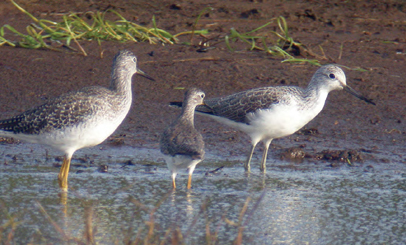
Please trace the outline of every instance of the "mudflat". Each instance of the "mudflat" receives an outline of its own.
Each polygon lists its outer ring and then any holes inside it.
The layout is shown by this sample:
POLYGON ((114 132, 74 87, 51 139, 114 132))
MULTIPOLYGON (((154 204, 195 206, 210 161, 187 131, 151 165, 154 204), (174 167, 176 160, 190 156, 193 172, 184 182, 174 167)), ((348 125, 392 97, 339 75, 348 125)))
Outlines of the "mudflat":
MULTIPOLYGON (((247 32, 273 20, 267 31, 278 29, 275 17, 282 16, 287 20, 290 37, 306 46, 306 51, 302 48, 293 54, 295 58, 317 59, 322 64, 336 63, 353 69, 344 69, 348 84, 378 104, 373 106, 355 98, 344 91, 335 91, 330 93, 323 111, 301 131, 291 136, 273 141, 268 158, 283 157, 285 152, 299 147, 311 161, 328 160, 334 159, 334 151, 353 151, 352 155, 361 154, 362 158, 384 163, 393 160, 404 162, 406 113, 405 56, 406 5, 401 1, 370 1, 366 2, 314 1, 225 1, 208 3, 202 0, 174 2, 168 1, 141 1, 134 3, 118 0, 113 2, 105 1, 52 1, 33 3, 26 1, 17 2, 35 17, 61 21, 61 15, 70 12, 104 11, 110 9, 117 11, 128 20, 152 27, 152 16, 155 16, 158 28, 174 33, 190 30, 200 12, 207 7, 214 8, 201 17, 195 29, 209 29, 209 36, 214 38, 206 52, 200 52, 198 44, 202 37, 197 36, 193 39, 194 45, 167 45, 140 43, 101 42, 100 46, 94 41, 80 41, 89 56, 84 56, 79 53, 24 49, 1 46, 0 70, 1 74, 0 111, 1 119, 13 116, 60 94, 93 85, 109 86, 112 59, 118 50, 129 49, 137 55, 140 68, 156 79, 154 83, 139 76, 133 78, 134 101, 128 117, 111 138, 104 143, 158 149, 159 136, 167 125, 176 117, 179 111, 168 107, 168 102, 181 100, 184 92, 181 88, 197 87, 203 90, 208 98, 222 96, 256 87, 290 85, 305 87, 318 67, 307 63, 281 63, 283 57, 275 57, 262 51, 249 50, 249 46, 241 41, 232 44, 234 52, 229 51, 224 42, 218 42, 234 28, 240 32, 247 32), (361 68, 367 71, 360 71, 355 68, 361 68)), ((242 133, 201 116, 196 116, 196 127, 204 136, 207 153, 226 157, 240 157, 243 162, 249 149, 249 138, 242 133)), ((2 2, 0 10, 0 25, 8 24, 22 32, 33 21, 9 2, 2 2)), ((259 159, 261 150, 260 146, 254 155, 259 159)), ((18 41, 18 36, 9 38, 18 41)))

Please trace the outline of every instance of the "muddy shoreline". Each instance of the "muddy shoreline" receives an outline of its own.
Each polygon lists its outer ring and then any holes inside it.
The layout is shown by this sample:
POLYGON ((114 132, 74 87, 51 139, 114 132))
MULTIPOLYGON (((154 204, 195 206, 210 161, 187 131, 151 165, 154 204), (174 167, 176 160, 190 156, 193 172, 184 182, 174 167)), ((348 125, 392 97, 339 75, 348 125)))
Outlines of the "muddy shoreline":
MULTIPOLYGON (((368 161, 384 163, 394 161, 406 162, 404 155, 406 129, 406 87, 403 79, 405 71, 405 35, 406 25, 402 20, 406 15, 404 6, 398 1, 391 1, 383 7, 378 5, 378 0, 367 3, 317 3, 298 1, 269 3, 265 1, 239 1, 210 4, 215 10, 201 19, 198 28, 208 28, 213 35, 226 35, 232 27, 242 31, 252 30, 276 16, 282 15, 286 18, 293 38, 304 44, 320 56, 323 64, 336 63, 353 68, 360 67, 368 71, 364 72, 345 69, 348 84, 376 102, 377 106, 371 106, 341 91, 332 92, 329 96, 323 111, 300 132, 286 138, 273 140, 269 154, 269 164, 291 148, 298 147, 310 156, 315 156, 324 150, 355 151, 362 155, 363 162, 368 161), (314 130, 316 134, 309 134, 305 131, 314 130)), ((307 64, 297 64, 281 63, 281 59, 273 57, 263 52, 247 50, 247 46, 239 42, 234 44, 236 52, 230 52, 223 43, 217 44, 206 52, 197 52, 196 47, 180 45, 152 45, 144 43, 122 43, 104 42, 99 47, 96 42, 81 42, 89 56, 45 50, 31 50, 4 46, 0 47, 2 58, 0 64, 1 77, 0 110, 1 119, 16 115, 35 105, 66 92, 93 85, 108 86, 112 59, 118 50, 128 49, 137 54, 140 68, 155 78, 155 83, 136 76, 133 82, 134 101, 130 112, 122 125, 104 145, 119 145, 157 149, 159 136, 168 123, 176 117, 178 111, 167 107, 168 102, 181 99, 184 91, 175 88, 200 87, 208 98, 220 96, 256 87, 286 85, 306 86, 317 67, 307 64), (99 57, 102 50, 103 58, 99 57)), ((58 14, 70 11, 90 11, 114 9, 130 20, 136 20, 146 25, 151 25, 152 14, 157 18, 159 27, 174 32, 179 32, 188 28, 202 8, 207 6, 206 1, 182 2, 178 3, 151 1, 147 4, 139 4, 117 1, 113 4, 106 1, 71 3, 65 0, 57 4, 51 1, 44 4, 29 4, 23 1, 19 3, 30 12, 41 18, 58 19, 58 14)), ((249 139, 246 135, 201 116, 196 116, 196 126, 203 134, 208 152, 225 158, 238 156, 243 161, 249 148, 249 139)), ((0 14, 0 25, 8 24, 22 29, 32 21, 7 2, 2 4, 3 10, 0 14)), ((253 160, 258 159, 262 148, 258 147, 253 160)), ((315 58, 309 54, 302 53, 298 57, 315 58)), ((311 157, 305 161, 315 161, 311 157)))

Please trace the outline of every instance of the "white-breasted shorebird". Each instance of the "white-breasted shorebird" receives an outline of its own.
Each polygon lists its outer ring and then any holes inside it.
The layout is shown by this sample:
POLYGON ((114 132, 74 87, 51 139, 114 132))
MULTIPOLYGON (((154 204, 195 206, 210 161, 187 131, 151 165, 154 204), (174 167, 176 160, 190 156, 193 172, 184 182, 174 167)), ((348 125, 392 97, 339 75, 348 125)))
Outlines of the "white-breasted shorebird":
POLYGON ((152 80, 153 79, 137 68, 137 59, 131 51, 120 51, 114 58, 111 76, 111 83, 109 88, 98 86, 87 87, 75 92, 71 92, 50 100, 44 104, 29 110, 17 116, 0 121, 0 136, 7 137, 12 137, 33 143, 37 143, 49 146, 64 153, 65 154, 58 178, 59 187, 66 192, 68 188, 68 177, 70 164, 72 156, 76 150, 97 145, 102 142, 115 131, 125 118, 130 108, 132 101, 132 93, 131 84, 133 75, 138 74, 152 80))
POLYGON ((187 188, 191 189, 192 174, 197 164, 203 160, 205 154, 203 137, 194 127, 194 113, 196 106, 203 104, 205 94, 199 89, 192 88, 187 91, 184 97, 182 111, 178 118, 169 126, 165 130, 161 137, 160 144, 161 152, 165 155, 165 159, 169 170, 171 171, 173 188, 176 188, 175 178, 180 168, 187 168, 189 173, 187 188))
MULTIPOLYGON (((206 99, 204 105, 196 106, 196 112, 209 116, 219 122, 228 125, 248 134, 251 139, 252 146, 244 166, 249 173, 251 159, 255 148, 258 143, 262 141, 265 147, 262 158, 261 165, 261 171, 266 172, 266 162, 268 149, 272 140, 293 134, 305 125, 319 114, 323 108, 327 97, 330 92, 334 90, 344 90, 364 101, 375 105, 375 103, 360 94, 346 84, 346 77, 342 69, 335 65, 325 65, 318 69, 312 78, 307 88, 302 88, 294 86, 282 86, 257 88, 218 98, 206 99)), ((181 107, 182 102, 171 102, 170 105, 181 107)))

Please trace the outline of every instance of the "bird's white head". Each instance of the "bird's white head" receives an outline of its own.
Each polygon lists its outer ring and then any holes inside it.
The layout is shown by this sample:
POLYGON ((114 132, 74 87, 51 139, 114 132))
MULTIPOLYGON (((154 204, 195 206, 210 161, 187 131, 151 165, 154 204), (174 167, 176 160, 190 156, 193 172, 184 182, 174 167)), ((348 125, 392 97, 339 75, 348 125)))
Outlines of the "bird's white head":
POLYGON ((126 50, 121 50, 123 51, 118 52, 114 58, 113 64, 113 68, 117 68, 115 69, 118 71, 113 70, 114 73, 119 72, 123 74, 127 74, 131 76, 135 74, 140 75, 148 79, 155 81, 153 78, 148 75, 138 68, 137 67, 137 59, 135 55, 130 51, 126 50))
POLYGON ((342 69, 335 65, 330 64, 320 67, 316 72, 312 78, 309 86, 313 86, 319 89, 326 91, 327 93, 334 90, 340 90, 344 89, 345 91, 362 100, 368 103, 375 105, 373 101, 365 97, 350 87, 346 82, 346 77, 342 69))
POLYGON ((341 90, 347 86, 346 82, 346 78, 345 74, 341 68, 335 65, 325 65, 318 69, 312 78, 311 83, 313 86, 317 86, 320 88, 324 89, 328 92, 335 90, 341 90))
POLYGON ((126 50, 121 50, 123 51, 118 52, 114 58, 113 65, 113 67, 119 67, 127 73, 133 74, 137 72, 137 59, 135 55, 130 51, 126 50))
POLYGON ((195 88, 188 89, 185 93, 184 101, 186 102, 186 101, 192 105, 195 106, 203 104, 205 93, 199 89, 195 88))

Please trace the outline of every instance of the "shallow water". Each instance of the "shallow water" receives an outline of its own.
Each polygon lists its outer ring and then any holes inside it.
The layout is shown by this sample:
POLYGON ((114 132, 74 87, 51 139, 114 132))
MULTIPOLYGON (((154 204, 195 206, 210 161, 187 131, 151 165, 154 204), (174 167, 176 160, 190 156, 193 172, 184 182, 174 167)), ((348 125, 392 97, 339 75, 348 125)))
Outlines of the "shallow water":
MULTIPOLYGON (((13 219, 18 222, 14 234, 15 244, 24 244, 33 241, 37 243, 60 243, 69 239, 85 241, 86 220, 91 216, 96 241, 102 244, 123 243, 125 239, 135 239, 139 231, 141 239, 145 238, 148 228, 146 224, 153 217, 155 241, 160 241, 167 237, 172 237, 172 233, 165 235, 168 230, 179 229, 186 244, 206 244, 206 225, 212 235, 216 233, 219 244, 229 244, 237 238, 239 217, 243 214, 242 220, 244 244, 390 244, 406 244, 406 172, 403 165, 394 163, 382 165, 374 164, 372 168, 361 166, 335 168, 306 164, 297 165, 293 168, 286 168, 287 163, 269 161, 267 175, 260 174, 257 163, 252 164, 253 174, 246 175, 240 163, 221 161, 213 155, 199 165, 193 176, 192 190, 186 191, 187 172, 177 175, 178 190, 172 192, 169 172, 163 163, 154 163, 152 159, 159 159, 159 151, 129 148, 107 149, 99 148, 87 149, 78 153, 78 158, 85 156, 94 161, 106 161, 109 165, 109 173, 99 173, 93 164, 85 163, 80 167, 72 167, 69 179, 70 190, 66 201, 60 194, 56 179, 59 169, 52 166, 53 156, 44 161, 44 150, 33 145, 24 144, 16 146, 4 146, 0 161, 9 163, 0 166, 0 228, 13 219), (129 159, 137 159, 137 165, 121 164, 129 159), (214 174, 207 172, 221 166, 226 166, 214 174), (247 210, 243 212, 244 203, 248 203, 247 210)), ((7 225, 3 232, 3 239, 12 229, 7 225)))

